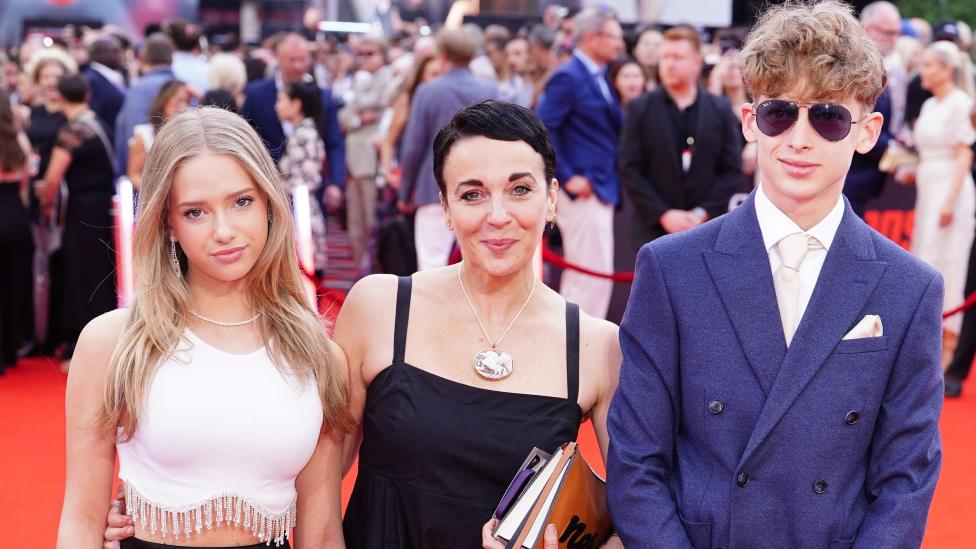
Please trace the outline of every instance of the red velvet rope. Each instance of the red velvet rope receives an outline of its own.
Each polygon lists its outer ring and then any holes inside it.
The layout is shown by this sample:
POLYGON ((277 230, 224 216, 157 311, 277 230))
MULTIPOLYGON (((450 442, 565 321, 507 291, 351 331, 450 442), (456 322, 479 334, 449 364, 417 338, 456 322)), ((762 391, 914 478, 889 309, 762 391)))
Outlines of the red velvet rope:
MULTIPOLYGON (((615 282, 632 282, 634 278, 634 272, 614 273, 609 274, 597 272, 569 262, 550 249, 544 247, 542 253, 545 261, 558 267, 575 271, 599 278, 611 280, 615 282)), ((965 300, 962 304, 948 311, 943 314, 943 319, 947 318, 959 313, 967 311, 976 305, 976 292, 972 292, 965 300)))
POLYGON ((548 248, 543 247, 542 252, 543 260, 556 266, 563 269, 567 269, 583 273, 594 277, 611 280, 615 282, 632 282, 634 278, 634 272, 616 273, 600 273, 578 265, 571 263, 548 248))
POLYGON ((966 297, 965 301, 960 305, 952 310, 948 311, 943 314, 943 319, 947 318, 954 315, 968 310, 972 308, 976 303, 976 292, 974 292, 966 297))

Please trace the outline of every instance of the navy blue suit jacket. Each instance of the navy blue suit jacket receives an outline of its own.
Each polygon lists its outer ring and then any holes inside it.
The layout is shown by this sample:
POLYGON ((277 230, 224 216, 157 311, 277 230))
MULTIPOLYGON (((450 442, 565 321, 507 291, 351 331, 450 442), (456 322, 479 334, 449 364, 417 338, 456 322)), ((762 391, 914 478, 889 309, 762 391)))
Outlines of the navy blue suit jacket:
MULTIPOLYGON (((581 175, 588 178, 596 195, 604 202, 616 205, 620 198, 618 171, 618 145, 622 122, 622 113, 615 97, 612 104, 605 99, 598 85, 581 60, 575 56, 558 68, 547 83, 536 112, 549 131, 556 156, 556 177, 563 184, 574 175, 581 175)), ((613 95, 613 87, 609 86, 613 95)))
MULTIPOLYGON (((245 100, 241 108, 240 115, 251 123, 264 141, 269 152, 276 163, 283 154, 285 139, 283 128, 274 108, 278 92, 274 77, 253 82, 246 87, 245 100)), ((323 137, 329 169, 329 180, 340 187, 345 188, 345 141, 337 118, 338 107, 332 98, 330 90, 322 88, 321 93, 326 132, 323 137)))
POLYGON ((96 70, 90 68, 85 70, 84 75, 90 89, 90 101, 89 106, 102 122, 110 142, 114 144, 114 135, 117 116, 125 99, 125 94, 104 76, 96 70))
POLYGON ((858 153, 854 154, 845 182, 843 191, 857 215, 863 217, 865 207, 868 201, 881 193, 887 176, 878 169, 878 165, 887 148, 892 136, 890 132, 891 102, 889 90, 886 88, 875 104, 874 111, 881 113, 884 118, 882 130, 876 143, 872 150, 863 155, 858 153))
POLYGON ((938 423, 943 397, 940 344, 943 283, 939 274, 863 223, 847 206, 792 344, 786 348, 770 267, 755 211, 753 195, 740 207, 693 230, 663 237, 641 248, 634 285, 620 331, 623 362, 619 385, 609 410, 608 501, 616 528, 627 548, 789 548, 793 549, 884 548, 918 548, 942 461, 938 423), (867 314, 880 315, 884 336, 841 340, 867 314))

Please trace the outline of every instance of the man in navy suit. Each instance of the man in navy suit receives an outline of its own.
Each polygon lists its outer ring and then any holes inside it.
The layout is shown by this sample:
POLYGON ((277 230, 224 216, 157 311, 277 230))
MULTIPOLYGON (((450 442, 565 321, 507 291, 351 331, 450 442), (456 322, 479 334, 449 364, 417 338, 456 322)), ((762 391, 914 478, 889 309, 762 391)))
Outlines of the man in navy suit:
POLYGON ((114 143, 114 133, 117 116, 125 99, 126 84, 124 76, 121 71, 124 63, 122 46, 117 38, 109 34, 105 34, 92 41, 88 48, 91 62, 83 74, 90 87, 90 98, 89 107, 99 118, 102 122, 110 142, 114 143))
MULTIPOLYGON (((260 135, 276 163, 283 154, 286 136, 286 132, 274 109, 278 93, 287 85, 305 78, 312 78, 309 74, 311 59, 308 41, 298 33, 289 33, 280 40, 275 50, 278 67, 274 77, 253 82, 246 87, 245 98, 239 114, 251 123, 260 135)), ((326 134, 323 138, 326 150, 329 171, 325 191, 326 202, 331 206, 337 205, 341 198, 341 191, 345 183, 345 142, 337 116, 338 108, 331 95, 331 91, 323 88, 321 92, 326 134)))
POLYGON ((739 58, 740 68, 755 103, 742 105, 744 136, 757 144, 761 184, 740 208, 688 231, 662 237, 640 249, 633 291, 620 330, 623 361, 618 389, 609 410, 608 502, 616 529, 627 548, 918 548, 942 461, 938 421, 942 405, 941 348, 942 279, 939 274, 863 223, 841 193, 853 152, 869 152, 879 137, 883 117, 871 110, 885 83, 881 57, 845 3, 827 0, 814 5, 790 4, 771 7, 756 24, 739 58))
MULTIPOLYGON (((889 80, 889 84, 874 106, 874 110, 884 116, 884 124, 879 138, 874 148, 866 154, 855 154, 845 182, 844 193, 856 214, 862 217, 868 201, 881 194, 888 176, 879 170, 879 164, 895 132, 894 121, 893 81, 889 80)), ((885 60, 886 71, 890 78, 893 73, 904 73, 905 69, 892 59, 896 40, 900 33, 901 18, 898 8, 892 3, 885 1, 877 1, 869 4, 862 10, 860 20, 868 37, 874 41, 885 60)))
MULTIPOLYGON (((557 223, 563 238, 566 260, 606 274, 613 271, 613 214, 620 197, 617 161, 618 142, 623 119, 619 101, 606 76, 607 65, 619 56, 623 48, 623 36, 621 26, 613 14, 607 10, 585 9, 574 18, 575 49, 572 58, 557 69, 547 83, 537 109, 538 114, 548 130, 558 159, 556 175, 561 184, 557 223)), ((566 269, 562 275, 560 291, 567 300, 576 303, 591 316, 602 318, 606 316, 612 291, 612 282, 566 269)))

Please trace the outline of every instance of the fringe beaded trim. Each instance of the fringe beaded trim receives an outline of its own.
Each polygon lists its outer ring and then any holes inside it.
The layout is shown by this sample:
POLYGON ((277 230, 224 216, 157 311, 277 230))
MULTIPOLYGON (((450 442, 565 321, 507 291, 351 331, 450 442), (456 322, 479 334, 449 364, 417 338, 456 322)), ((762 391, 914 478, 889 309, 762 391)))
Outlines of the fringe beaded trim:
POLYGON ((235 528, 242 527, 268 546, 272 543, 280 547, 289 536, 289 530, 295 527, 297 517, 296 496, 285 511, 278 513, 272 513, 235 494, 220 494, 202 502, 177 508, 160 506, 149 501, 128 483, 124 483, 126 507, 127 514, 144 529, 148 529, 151 535, 159 533, 164 538, 170 534, 177 540, 182 535, 188 537, 194 533, 199 534, 205 529, 210 530, 215 526, 227 525, 235 528))

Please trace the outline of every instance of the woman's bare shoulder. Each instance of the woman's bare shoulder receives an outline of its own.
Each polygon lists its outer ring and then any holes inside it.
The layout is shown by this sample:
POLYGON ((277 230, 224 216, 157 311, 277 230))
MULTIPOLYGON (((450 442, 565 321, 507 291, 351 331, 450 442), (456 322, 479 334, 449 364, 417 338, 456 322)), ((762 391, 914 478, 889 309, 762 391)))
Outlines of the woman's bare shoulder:
POLYGON ((79 345, 83 340, 92 344, 100 346, 110 345, 110 348, 114 348, 129 318, 129 308, 119 308, 100 315, 91 320, 82 331, 79 337, 79 345))
POLYGON ((356 309, 364 307, 371 309, 390 303, 395 296, 398 283, 398 277, 387 274, 374 274, 365 277, 354 284, 343 303, 343 311, 348 307, 356 309))
POLYGON ((101 380, 103 372, 107 370, 112 355, 119 341, 122 332, 129 318, 129 309, 120 308, 103 314, 90 321, 84 328, 79 336, 72 358, 70 368, 71 376, 75 378, 82 374, 87 374, 94 376, 90 378, 86 375, 84 379, 101 380))

